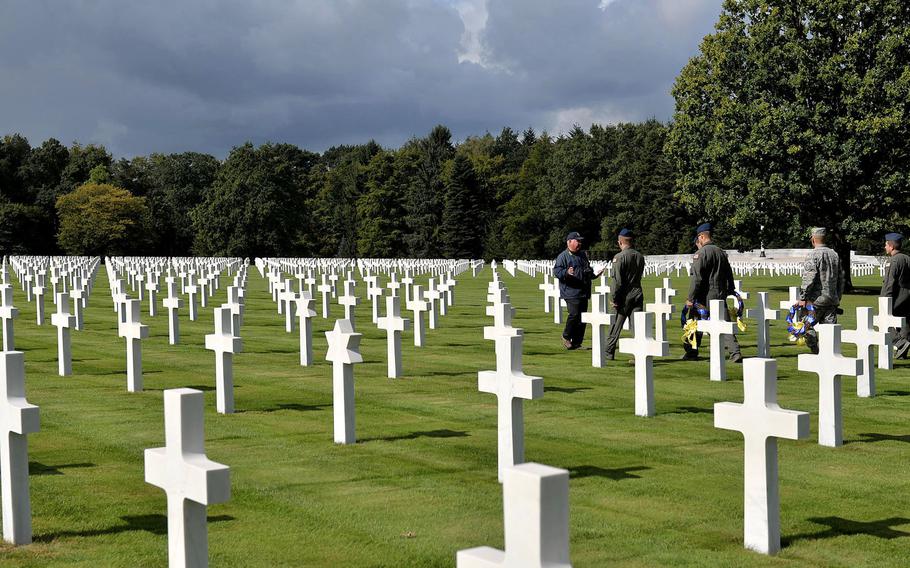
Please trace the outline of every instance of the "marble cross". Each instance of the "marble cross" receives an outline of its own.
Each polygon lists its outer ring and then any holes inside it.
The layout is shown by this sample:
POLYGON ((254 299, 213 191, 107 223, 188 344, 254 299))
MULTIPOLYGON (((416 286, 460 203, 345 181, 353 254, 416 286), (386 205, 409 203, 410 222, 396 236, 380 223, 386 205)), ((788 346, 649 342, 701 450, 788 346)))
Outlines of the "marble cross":
POLYGON ((654 339, 654 314, 650 312, 636 312, 632 314, 636 321, 634 326, 635 332, 634 338, 623 338, 619 340, 618 347, 619 352, 633 355, 635 359, 635 415, 648 417, 654 415, 653 356, 665 357, 669 354, 669 342, 654 339))
POLYGON ((164 397, 166 447, 145 449, 145 482, 165 490, 167 496, 168 524, 168 564, 170 568, 205 568, 208 564, 207 521, 206 514, 207 506, 230 500, 230 480, 229 467, 208 459, 205 453, 203 415, 204 400, 202 391, 186 388, 165 390, 164 397))
MULTIPOLYGON (((498 421, 498 478, 502 482, 504 468, 524 462, 523 400, 540 399, 543 395, 543 378, 527 375, 523 372, 522 358, 523 336, 522 330, 510 327, 499 327, 495 325, 484 327, 484 339, 494 340, 497 366, 496 371, 479 371, 478 376, 478 387, 481 392, 491 393, 497 395, 498 421)), ((503 311, 502 320, 510 319, 511 305, 501 303, 498 307, 503 311)))
POLYGON ((788 299, 785 301, 779 301, 779 309, 789 313, 789 311, 793 305, 799 302, 800 287, 789 287, 788 295, 788 299))
POLYGON ((179 324, 178 309, 182 307, 183 301, 177 294, 177 284, 175 277, 169 276, 165 278, 168 290, 168 295, 163 301, 163 306, 168 309, 169 332, 169 344, 174 345, 179 344, 179 324))
POLYGON ((216 372, 216 408, 219 413, 228 414, 234 412, 233 361, 233 354, 242 352, 242 339, 233 334, 232 314, 229 307, 221 307, 213 310, 214 318, 214 333, 205 335, 205 348, 215 352, 216 372))
POLYGON ((758 357, 765 358, 770 358, 770 320, 778 320, 778 311, 769 308, 768 292, 758 292, 756 307, 745 310, 745 316, 756 320, 755 326, 757 331, 757 343, 758 357))
POLYGON ((388 357, 387 374, 388 378, 397 378, 401 376, 402 365, 401 360, 401 335, 402 331, 410 328, 410 319, 400 317, 400 299, 396 296, 391 296, 386 299, 386 316, 378 318, 378 328, 387 331, 387 353, 388 357))
POLYGON ((327 280, 327 276, 324 272, 321 276, 321 284, 317 286, 317 291, 322 295, 322 317, 326 320, 329 316, 330 312, 330 307, 329 296, 332 292, 332 287, 327 280))
POLYGON ((313 363, 312 344, 312 318, 316 316, 316 312, 313 309, 314 301, 309 291, 303 291, 298 295, 296 307, 296 314, 299 319, 300 361, 300 366, 308 366, 313 363))
POLYGON ((333 393, 334 439, 335 443, 344 444, 352 444, 356 442, 355 425, 355 410, 353 365, 363 362, 359 349, 362 334, 356 333, 348 320, 336 320, 333 330, 325 333, 328 344, 326 360, 333 363, 333 393))
POLYGON ((878 347, 878 368, 884 370, 889 370, 893 369, 893 338, 890 332, 890 328, 901 328, 905 318, 892 315, 893 298, 889 297, 878 297, 878 314, 874 315, 873 322, 877 331, 885 333, 885 344, 878 347))
POLYGON ((875 380, 875 365, 873 361, 873 346, 885 346, 887 332, 876 331, 873 327, 873 321, 872 308, 866 307, 856 307, 857 330, 842 330, 842 340, 847 343, 855 344, 857 348, 857 354, 862 363, 861 373, 857 377, 857 396, 865 398, 874 397, 876 393, 875 380))
POLYGON ((721 381, 726 380, 726 370, 724 354, 724 336, 735 334, 737 329, 736 324, 725 320, 727 307, 725 300, 710 300, 710 320, 698 320, 697 327, 699 331, 710 335, 710 381, 721 381))
POLYGON ((72 374, 71 353, 71 329, 75 327, 76 321, 76 317, 70 314, 70 307, 69 294, 65 293, 59 293, 56 300, 57 310, 51 317, 51 324, 59 329, 57 334, 58 344, 58 374, 61 376, 68 376, 72 374))
POLYGON ((142 354, 141 341, 149 337, 149 327, 140 323, 140 315, 141 305, 138 299, 125 300, 120 309, 120 322, 118 328, 118 335, 126 339, 127 359, 127 391, 132 392, 141 392, 143 388, 142 363, 142 354))
POLYGON ((36 306, 36 315, 37 325, 41 326, 44 324, 45 314, 45 303, 44 299, 45 295, 45 289, 44 276, 39 273, 36 277, 37 284, 33 288, 33 292, 35 296, 36 306))
POLYGON ((360 303, 360 299, 356 295, 354 288, 355 284, 353 280, 344 280, 344 294, 338 298, 338 303, 344 307, 345 318, 344 319, 350 322, 352 330, 356 330, 355 319, 355 308, 360 303))
POLYGON ((423 313, 429 310, 428 302, 423 297, 423 293, 421 285, 414 285, 412 290, 413 300, 406 302, 407 309, 413 312, 414 334, 414 345, 421 348, 424 344, 424 336, 425 334, 423 313))
POLYGON ((294 331, 294 322, 296 315, 296 303, 297 295, 294 291, 294 285, 292 279, 286 279, 278 295, 278 302, 281 307, 279 311, 285 315, 285 330, 288 334, 294 331))
POLYGON ((2 343, 3 351, 14 351, 14 324, 13 320, 19 316, 19 310, 13 306, 13 289, 11 284, 4 284, 0 286, 0 320, 2 320, 2 326, 3 338, 2 343))
MULTIPOLYGON (((199 290, 198 286, 194 284, 190 284, 185 287, 185 291, 188 296, 189 317, 190 321, 196 321, 198 316, 198 312, 196 300, 199 290)), ((189 282, 193 281, 191 276, 189 282)))
POLYGON ((29 490, 28 452, 27 435, 39 431, 39 408, 27 402, 25 392, 24 353, 15 351, 0 352, 0 485, 2 489, 2 520, 4 540, 16 545, 30 544, 32 540, 31 514, 29 490))
POLYGON ((582 313, 581 316, 581 321, 591 325, 592 333, 592 366, 596 368, 600 368, 604 366, 604 357, 606 334, 606 326, 613 324, 614 315, 609 313, 609 308, 606 294, 601 294, 597 293, 592 295, 591 311, 582 313))
POLYGON ((507 468, 503 479, 503 499, 505 550, 501 551, 490 547, 480 547, 458 551, 456 557, 456 568, 571 568, 569 556, 569 471, 531 462, 507 468))
MULTIPOLYGON (((149 272, 147 278, 144 288, 148 291, 149 301, 149 313, 150 317, 155 317, 157 314, 157 292, 159 291, 158 274, 155 272, 149 272)), ((140 282, 140 290, 142 286, 140 282)))
POLYGON ((670 318, 676 309, 671 302, 666 288, 655 288, 655 302, 644 305, 647 312, 655 313, 655 331, 654 338, 658 341, 666 341, 666 323, 670 318))
POLYGON ((804 439, 809 437, 809 413, 781 409, 777 402, 777 365, 774 359, 749 358, 745 360, 743 366, 744 404, 723 402, 714 404, 714 424, 716 428, 738 431, 743 434, 745 445, 744 476, 744 547, 766 554, 776 554, 780 549, 780 503, 778 485, 778 463, 777 438, 804 439))
POLYGON ((841 326, 837 324, 820 324, 815 326, 819 341, 819 354, 798 354, 798 370, 816 373, 819 378, 819 416, 818 420, 819 444, 831 447, 837 447, 843 445, 843 423, 841 397, 841 376, 857 376, 862 370, 862 361, 857 358, 844 357, 841 353, 841 326))

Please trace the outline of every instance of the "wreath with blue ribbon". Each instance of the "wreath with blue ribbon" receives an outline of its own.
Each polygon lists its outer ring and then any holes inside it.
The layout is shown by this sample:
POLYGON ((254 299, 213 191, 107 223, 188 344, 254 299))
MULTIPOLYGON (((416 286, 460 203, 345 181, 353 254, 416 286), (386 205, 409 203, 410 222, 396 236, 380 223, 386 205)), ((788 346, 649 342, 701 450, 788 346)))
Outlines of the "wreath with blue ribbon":
POLYGON ((709 320, 709 310, 702 304, 696 302, 693 306, 684 305, 681 315, 681 323, 683 330, 682 337, 683 343, 689 343, 693 349, 697 348, 697 320, 709 320))
POLYGON ((732 295, 735 297, 737 304, 735 312, 728 307, 728 314, 731 321, 735 319, 735 321, 740 332, 745 332, 747 328, 743 319, 744 315, 744 302, 739 292, 733 291, 732 295))
POLYGON ((814 305, 808 303, 804 308, 795 303, 789 310, 786 320, 788 326, 789 340, 795 342, 799 345, 805 345, 805 334, 817 323, 816 314, 816 309, 814 305))

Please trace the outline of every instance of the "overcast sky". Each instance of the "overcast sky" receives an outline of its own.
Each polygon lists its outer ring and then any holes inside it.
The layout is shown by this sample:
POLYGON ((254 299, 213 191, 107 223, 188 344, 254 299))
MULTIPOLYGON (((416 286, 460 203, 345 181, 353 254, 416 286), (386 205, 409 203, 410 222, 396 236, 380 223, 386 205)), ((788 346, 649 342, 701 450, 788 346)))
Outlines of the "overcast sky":
POLYGON ((679 70, 697 51, 701 38, 712 31, 722 0, 156 0, 3 0, 0 4, 0 134, 20 132, 35 145, 52 136, 62 142, 103 143, 116 157, 200 150, 224 158, 231 148, 244 142, 289 142, 318 153, 333 145, 361 143, 371 139, 395 148, 411 137, 425 135, 436 123, 450 126, 457 140, 507 127, 559 133, 577 125, 670 118, 674 109, 670 89, 679 70))

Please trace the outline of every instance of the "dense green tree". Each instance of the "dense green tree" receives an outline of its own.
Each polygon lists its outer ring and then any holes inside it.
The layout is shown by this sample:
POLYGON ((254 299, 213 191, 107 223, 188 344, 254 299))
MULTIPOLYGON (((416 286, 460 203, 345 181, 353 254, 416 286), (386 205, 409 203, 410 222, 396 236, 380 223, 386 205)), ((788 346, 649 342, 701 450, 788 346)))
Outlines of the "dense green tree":
POLYGON ((29 195, 28 188, 22 176, 22 168, 26 165, 31 152, 31 146, 26 138, 18 134, 4 136, 0 143, 0 195, 11 202, 28 203, 33 202, 33 196, 29 195))
POLYGON ((452 161, 446 176, 446 189, 441 227, 442 249, 444 256, 448 258, 477 258, 482 256, 482 246, 485 234, 482 211, 480 205, 479 184, 471 162, 464 154, 458 153, 452 161))
POLYGON ((107 184, 87 183, 58 199, 57 208, 60 221, 58 240, 61 249, 71 255, 108 255, 141 254, 146 246, 146 234, 144 226, 147 210, 143 198, 134 196, 124 189, 107 184))
POLYGON ((365 186, 364 191, 357 201, 357 216, 359 224, 357 251, 360 257, 384 258, 405 257, 410 256, 404 238, 407 232, 404 203, 409 176, 408 166, 411 162, 401 157, 401 153, 380 152, 373 157, 365 169, 365 186))
POLYGON ((60 176, 60 182, 56 191, 57 197, 68 193, 89 180, 92 170, 98 166, 102 166, 110 173, 113 162, 112 157, 103 145, 90 144, 83 146, 75 142, 69 152, 69 159, 60 176))
POLYGON ((445 187, 442 175, 445 162, 453 156, 455 150, 451 140, 451 131, 445 126, 437 125, 427 137, 409 142, 406 146, 406 156, 414 158, 413 176, 407 192, 406 201, 407 221, 409 228, 408 242, 411 255, 418 258, 431 258, 441 256, 441 243, 439 231, 445 187))
POLYGON ((201 255, 232 256, 244 257, 294 255, 301 254, 301 235, 313 235, 315 222, 306 205, 311 197, 310 172, 319 156, 288 144, 265 144, 257 148, 248 143, 233 149, 220 169, 212 187, 192 213, 195 231, 194 252, 201 255))
POLYGON ((846 254, 850 243, 877 242, 885 230, 910 225, 910 102, 910 6, 902 0, 807 0, 792 3, 757 0, 726 0, 714 33, 703 39, 699 54, 688 62, 672 88, 677 107, 667 147, 675 168, 679 198, 691 211, 724 225, 738 247, 756 247, 761 235, 768 245, 806 245, 808 227, 819 224, 834 230, 840 254, 846 254))

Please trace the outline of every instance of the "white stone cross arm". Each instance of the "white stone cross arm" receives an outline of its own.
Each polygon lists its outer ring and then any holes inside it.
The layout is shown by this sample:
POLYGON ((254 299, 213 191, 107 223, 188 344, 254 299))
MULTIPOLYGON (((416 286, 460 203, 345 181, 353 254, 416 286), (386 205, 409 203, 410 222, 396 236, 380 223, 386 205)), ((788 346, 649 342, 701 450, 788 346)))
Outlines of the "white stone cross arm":
POLYGON ((27 402, 25 395, 24 362, 24 353, 17 351, 0 352, 0 408, 0 434, 11 433, 23 435, 39 432, 39 408, 27 402))

